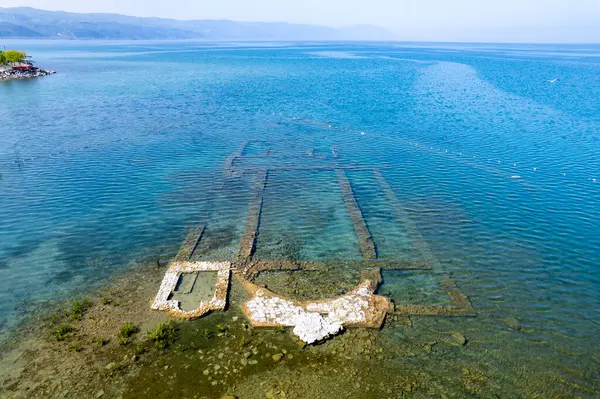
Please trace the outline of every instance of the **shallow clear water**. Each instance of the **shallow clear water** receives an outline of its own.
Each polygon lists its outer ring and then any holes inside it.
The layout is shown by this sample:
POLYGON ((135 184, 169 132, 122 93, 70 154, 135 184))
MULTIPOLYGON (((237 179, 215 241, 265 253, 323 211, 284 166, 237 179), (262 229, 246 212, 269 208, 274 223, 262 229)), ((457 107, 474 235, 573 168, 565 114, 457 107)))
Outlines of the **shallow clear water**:
MULTIPOLYGON (((233 180, 226 177, 227 158, 249 140, 239 161, 246 168, 280 167, 268 175, 255 256, 264 259, 292 258, 318 260, 360 260, 360 247, 333 170, 283 170, 291 165, 318 167, 347 165, 379 167, 402 207, 442 265, 471 300, 482 324, 484 317, 516 317, 529 332, 507 347, 514 353, 533 346, 537 363, 552 365, 553 372, 573 378, 564 366, 598 380, 598 359, 590 355, 600 350, 600 151, 600 46, 437 45, 304 43, 276 45, 259 44, 20 42, 5 44, 29 51, 42 66, 58 70, 58 75, 30 81, 0 82, 0 328, 6 332, 31 306, 97 283, 139 259, 172 256, 188 231, 199 224, 207 225, 197 256, 207 259, 232 259, 237 253, 253 191, 254 175, 248 172, 233 180)), ((346 172, 357 202, 382 259, 423 260, 405 224, 368 169, 346 172)), ((444 302, 434 274, 386 272, 381 292, 401 301, 444 302)), ((491 332, 494 340, 513 339, 491 332)))
POLYGON ((265 194, 255 255, 256 259, 294 259, 307 260, 362 259, 351 221, 346 211, 341 192, 337 184, 335 173, 331 171, 301 171, 270 172, 265 194))

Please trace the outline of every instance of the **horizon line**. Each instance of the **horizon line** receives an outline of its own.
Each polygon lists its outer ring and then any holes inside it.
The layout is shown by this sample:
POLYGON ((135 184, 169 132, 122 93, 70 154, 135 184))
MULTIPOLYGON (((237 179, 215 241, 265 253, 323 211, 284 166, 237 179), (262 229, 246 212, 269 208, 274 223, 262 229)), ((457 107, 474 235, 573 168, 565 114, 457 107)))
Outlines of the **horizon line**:
POLYGON ((155 16, 142 16, 112 12, 81 12, 62 10, 50 10, 28 6, 6 7, 0 6, 0 10, 15 10, 24 9, 55 13, 63 13, 81 15, 102 15, 119 16, 143 19, 154 19, 187 22, 196 22, 209 21, 258 24, 282 24, 298 26, 323 27, 338 30, 359 27, 372 27, 381 29, 398 38, 387 40, 353 39, 337 40, 327 39, 309 40, 245 38, 211 39, 196 38, 188 39, 127 39, 109 38, 105 39, 81 38, 70 39, 60 38, 52 38, 6 37, 0 36, 0 40, 63 41, 96 41, 123 42, 127 41, 136 42, 150 41, 181 42, 199 41, 208 42, 294 42, 342 42, 419 43, 444 44, 464 44, 545 45, 599 45, 600 41, 519 41, 490 40, 476 41, 434 40, 402 39, 396 28, 366 23, 336 26, 303 22, 292 22, 281 20, 272 21, 256 20, 240 20, 224 18, 220 19, 211 18, 199 19, 182 19, 173 17, 155 16))

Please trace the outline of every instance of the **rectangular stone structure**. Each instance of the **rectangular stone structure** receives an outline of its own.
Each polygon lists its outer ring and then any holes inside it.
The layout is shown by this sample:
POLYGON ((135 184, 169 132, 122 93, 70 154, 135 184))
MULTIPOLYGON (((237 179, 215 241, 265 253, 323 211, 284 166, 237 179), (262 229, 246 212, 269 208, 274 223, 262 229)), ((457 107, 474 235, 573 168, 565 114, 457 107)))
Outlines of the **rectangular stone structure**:
POLYGON ((226 306, 227 295, 229 283, 230 269, 231 265, 230 262, 172 262, 166 272, 154 301, 150 309, 157 310, 167 311, 171 317, 190 320, 198 318, 211 311, 218 310, 224 310, 226 306), (215 292, 212 298, 208 301, 200 301, 195 308, 189 311, 185 311, 181 309, 179 301, 171 297, 174 292, 182 274, 195 274, 194 278, 201 278, 199 274, 206 271, 212 271, 217 272, 217 280, 215 284, 215 292))

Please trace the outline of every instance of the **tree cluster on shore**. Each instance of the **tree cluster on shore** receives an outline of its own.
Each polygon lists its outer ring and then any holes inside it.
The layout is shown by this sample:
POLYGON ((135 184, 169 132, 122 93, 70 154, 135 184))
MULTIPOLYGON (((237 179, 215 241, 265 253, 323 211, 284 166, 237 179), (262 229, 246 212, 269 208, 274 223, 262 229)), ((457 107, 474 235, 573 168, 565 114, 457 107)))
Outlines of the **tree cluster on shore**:
POLYGON ((17 63, 23 62, 27 57, 27 55, 25 52, 14 50, 0 50, 0 64, 17 63))
POLYGON ((0 49, 0 81, 19 79, 24 79, 50 75, 56 73, 53 71, 43 69, 34 65, 32 61, 28 60, 28 55, 24 52, 13 50, 7 50, 1 51, 0 49))

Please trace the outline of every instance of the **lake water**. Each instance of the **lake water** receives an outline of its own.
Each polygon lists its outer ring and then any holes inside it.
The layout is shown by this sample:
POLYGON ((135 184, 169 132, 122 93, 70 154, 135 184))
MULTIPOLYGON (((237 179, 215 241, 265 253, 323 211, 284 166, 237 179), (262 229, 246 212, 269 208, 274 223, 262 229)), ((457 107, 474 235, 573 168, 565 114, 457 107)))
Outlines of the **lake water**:
MULTIPOLYGON (((477 354, 508 380, 521 378, 524 367, 552 377, 571 396, 594 397, 600 384, 600 55, 600 46, 298 43, 215 44, 184 42, 8 42, 3 44, 28 51, 42 67, 58 70, 58 75, 29 81, 0 82, 0 330, 7 332, 34 306, 95 285, 139 260, 173 256, 188 231, 199 224, 207 225, 199 254, 205 259, 233 259, 238 250, 255 179, 250 172, 236 178, 226 177, 228 158, 244 146, 239 160, 249 169, 270 166, 255 256, 261 259, 293 259, 325 261, 361 260, 361 248, 345 205, 334 167, 351 166, 346 174, 381 259, 422 261, 418 246, 424 241, 441 266, 469 298, 478 317, 465 319, 465 328, 487 348, 477 354), (389 185, 396 199, 392 201, 374 175, 375 169, 389 185), (515 317, 523 330, 510 332, 502 320, 515 317)), ((387 271, 380 292, 400 303, 446 304, 436 273, 387 271)))

